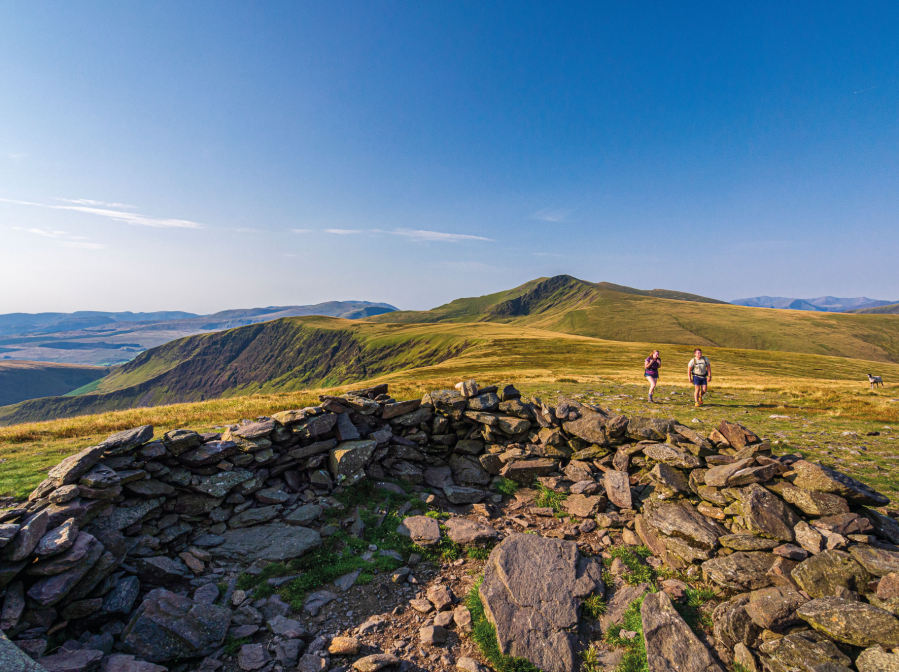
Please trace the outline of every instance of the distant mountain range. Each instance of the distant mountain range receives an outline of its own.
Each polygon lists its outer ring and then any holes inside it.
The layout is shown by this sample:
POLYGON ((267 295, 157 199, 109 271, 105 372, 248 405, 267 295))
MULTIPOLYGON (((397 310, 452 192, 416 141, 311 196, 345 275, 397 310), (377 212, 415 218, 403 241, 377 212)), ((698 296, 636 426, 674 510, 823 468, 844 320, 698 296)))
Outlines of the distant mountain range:
POLYGON ((355 320, 398 310, 389 304, 360 301, 333 301, 313 305, 291 306, 228 310, 208 315, 200 315, 179 311, 165 311, 149 313, 82 311, 71 313, 16 313, 0 315, 0 359, 91 365, 109 365, 127 362, 144 350, 190 335, 219 331, 287 317, 321 315, 355 320))
MULTIPOLYGON (((143 352, 124 365, 111 368, 108 375, 60 397, 33 399, 0 409, 0 425, 163 404, 198 401, 238 395, 280 393, 355 383, 391 373, 441 365, 442 375, 467 375, 483 361, 501 361, 503 366, 544 369, 540 348, 554 352, 571 346, 570 339, 559 341, 554 334, 585 337, 579 345, 607 353, 595 361, 614 362, 623 342, 640 343, 640 352, 631 359, 634 375, 639 375, 644 354, 659 346, 672 372, 681 368, 693 347, 729 348, 711 356, 725 372, 749 366, 741 350, 761 350, 852 358, 884 363, 899 363, 899 321, 891 316, 812 314, 801 311, 748 308, 672 290, 641 290, 602 282, 594 283, 563 275, 536 279, 518 287, 484 296, 461 298, 427 311, 389 311, 363 320, 349 321, 325 317, 292 317, 176 340, 143 352), (496 348, 495 339, 518 340, 528 343, 530 361, 496 348), (670 358, 678 345, 683 356, 670 358), (466 358, 455 369, 452 359, 466 358)), ((814 368, 816 361, 805 359, 800 365, 786 355, 765 371, 775 375, 785 367, 814 368)))
POLYGON ((729 302, 735 305, 755 307, 825 312, 845 312, 873 308, 895 304, 896 301, 875 300, 865 297, 843 298, 828 296, 806 299, 783 297, 760 296, 736 300, 729 302))
MULTIPOLYGON (((800 311, 747 308, 688 293, 661 289, 646 290, 562 276, 539 278, 515 288, 483 296, 462 298, 426 311, 387 311, 363 320, 348 321, 325 317, 289 317, 273 320, 281 311, 257 315, 231 315, 228 319, 264 322, 213 333, 205 333, 159 345, 110 370, 107 375, 59 397, 37 398, 0 408, 0 425, 147 406, 204 400, 229 396, 297 391, 360 382, 398 371, 437 366, 463 356, 487 361, 497 356, 490 339, 517 339, 522 332, 541 338, 545 348, 570 347, 555 340, 554 334, 586 337, 581 345, 604 350, 612 362, 622 342, 641 343, 641 353, 631 361, 636 376, 645 355, 657 347, 670 354, 673 346, 726 348, 715 361, 726 371, 748 366, 740 350, 764 350, 899 363, 899 321, 889 316, 816 314, 800 311)), ((538 348, 527 367, 544 368, 538 348)), ((174 321, 211 325, 210 317, 174 321)), ((684 359, 671 365, 672 372, 686 362, 689 352, 683 349, 684 359)), ((795 366, 785 356, 776 367, 795 366)), ((798 368, 816 365, 810 359, 798 368)), ((133 333, 120 336, 136 341, 133 333)), ((507 365, 522 366, 519 359, 507 365)))

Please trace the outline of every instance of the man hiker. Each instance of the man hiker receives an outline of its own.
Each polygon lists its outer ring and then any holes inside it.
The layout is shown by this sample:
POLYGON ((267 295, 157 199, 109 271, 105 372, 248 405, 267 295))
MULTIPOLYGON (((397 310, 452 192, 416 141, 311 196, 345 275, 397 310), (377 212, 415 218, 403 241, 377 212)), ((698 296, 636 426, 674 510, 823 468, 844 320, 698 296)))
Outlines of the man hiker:
POLYGON ((690 361, 688 365, 688 377, 694 386, 694 396, 695 406, 699 407, 703 405, 703 395, 708 391, 708 383, 711 382, 711 365, 708 358, 703 356, 701 349, 697 348, 694 352, 694 357, 690 361))

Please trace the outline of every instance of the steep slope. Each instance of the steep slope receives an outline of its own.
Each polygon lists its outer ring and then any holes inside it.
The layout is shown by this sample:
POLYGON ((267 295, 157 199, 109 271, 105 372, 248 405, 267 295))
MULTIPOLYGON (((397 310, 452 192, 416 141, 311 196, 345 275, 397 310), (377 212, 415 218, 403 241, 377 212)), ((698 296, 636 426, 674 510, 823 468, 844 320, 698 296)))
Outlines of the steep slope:
POLYGON ((287 306, 228 310, 210 315, 200 316, 184 313, 90 313, 26 315, 22 314, 0 315, 0 351, 13 359, 81 364, 119 364, 129 361, 142 351, 190 335, 239 327, 287 317, 318 315, 355 319, 359 319, 396 310, 390 304, 359 301, 332 301, 313 305, 287 306), (57 322, 42 326, 49 319, 57 322))
POLYGON ((113 372, 89 393, 78 396, 37 399, 0 409, 0 424, 79 415, 104 411, 202 400, 255 393, 282 392, 363 380, 390 372, 435 364, 458 355, 477 343, 479 339, 416 328, 397 328, 392 325, 373 325, 335 318, 313 317, 283 319, 220 332, 189 337, 151 349, 113 372))
POLYGON ((482 297, 460 299, 426 312, 401 311, 370 318, 374 322, 432 323, 439 322, 502 322, 609 340, 725 347, 829 355, 887 362, 899 362, 899 323, 868 315, 822 312, 784 311, 737 306, 693 295, 663 290, 642 291, 605 283, 589 283, 565 275, 535 280, 514 289, 482 297))
POLYGON ((105 376, 110 371, 104 367, 96 367, 12 360, 0 361, 0 406, 14 404, 25 400, 50 396, 62 395, 82 387, 105 376))
POLYGON ((895 303, 871 308, 858 309, 849 311, 846 312, 860 314, 868 314, 891 315, 899 315, 899 303, 895 303))

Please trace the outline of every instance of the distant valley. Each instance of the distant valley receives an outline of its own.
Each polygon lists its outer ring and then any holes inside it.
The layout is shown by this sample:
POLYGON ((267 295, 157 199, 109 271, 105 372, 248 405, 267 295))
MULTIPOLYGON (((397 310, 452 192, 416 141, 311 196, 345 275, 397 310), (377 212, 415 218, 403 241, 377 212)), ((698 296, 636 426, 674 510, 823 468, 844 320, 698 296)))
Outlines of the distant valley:
POLYGON ((191 335, 220 331, 282 318, 315 315, 359 319, 397 310, 389 304, 360 301, 334 301, 312 305, 228 310, 206 316, 177 311, 146 313, 83 311, 72 313, 42 313, 36 314, 16 313, 0 315, 0 361, 13 360, 107 366, 128 362, 143 351, 191 335))

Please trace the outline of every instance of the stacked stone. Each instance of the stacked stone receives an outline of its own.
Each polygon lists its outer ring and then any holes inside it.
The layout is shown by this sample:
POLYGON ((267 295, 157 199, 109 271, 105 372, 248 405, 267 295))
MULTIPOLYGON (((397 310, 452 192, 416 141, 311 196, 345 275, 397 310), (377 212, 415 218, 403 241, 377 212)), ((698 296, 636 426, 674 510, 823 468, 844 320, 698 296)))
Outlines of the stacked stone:
POLYGON ((770 444, 742 426, 724 421, 706 437, 674 421, 657 421, 638 430, 631 419, 627 435, 643 435, 646 440, 622 444, 592 464, 603 473, 606 494, 617 510, 599 517, 601 523, 632 527, 660 561, 703 578, 733 597, 720 605, 713 616, 716 650, 723 661, 772 672, 821 669, 853 670, 852 661, 836 644, 846 644, 866 649, 854 664, 858 670, 899 669, 899 655, 887 652, 899 646, 899 523, 875 508, 888 505, 890 499, 851 477, 794 455, 772 456, 770 444))
MULTIPOLYGON (((694 573, 738 595, 720 606, 715 616, 717 645, 722 658, 772 670, 809 669, 794 660, 819 660, 848 669, 850 663, 831 642, 889 649, 899 644, 899 547, 899 523, 877 510, 889 500, 855 479, 794 456, 772 457, 769 444, 741 426, 724 422, 707 437, 672 420, 626 417, 563 397, 553 406, 536 399, 524 400, 514 386, 479 388, 474 380, 412 400, 396 401, 384 385, 320 399, 320 405, 238 423, 215 435, 179 428, 154 441, 151 426, 121 432, 60 462, 20 507, 0 511, 0 628, 22 649, 39 659, 55 631, 88 638, 81 650, 109 655, 114 637, 120 654, 155 662, 206 655, 220 646, 230 625, 241 620, 230 608, 232 597, 199 583, 211 559, 249 563, 298 557, 321 544, 326 529, 316 522, 331 493, 364 480, 396 479, 433 488, 443 500, 456 505, 475 504, 488 496, 488 486, 502 478, 568 493, 564 508, 587 525, 624 529, 624 542, 644 541, 662 563, 694 573), (187 598, 188 585, 201 589, 187 598)), ((423 516, 400 528, 421 544, 435 543, 442 532, 434 520, 423 516)), ((495 539, 493 531, 470 523, 449 529, 458 539, 495 539)))

